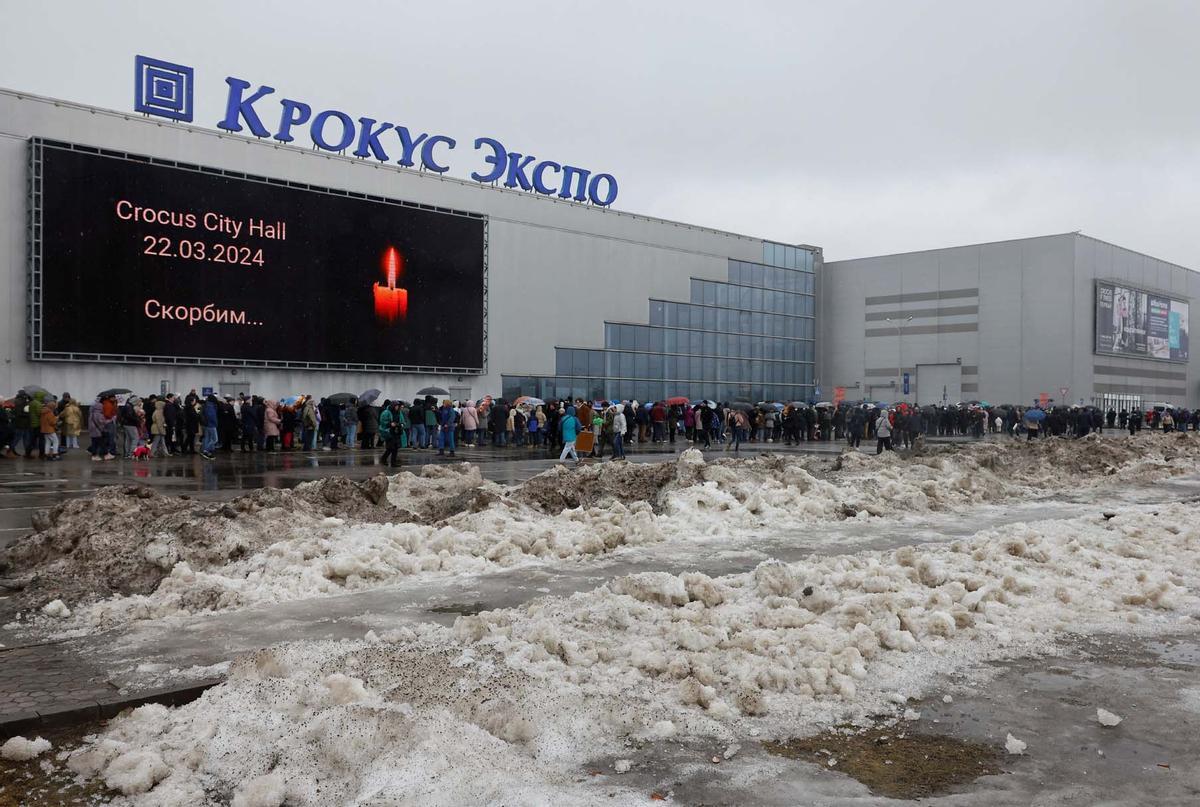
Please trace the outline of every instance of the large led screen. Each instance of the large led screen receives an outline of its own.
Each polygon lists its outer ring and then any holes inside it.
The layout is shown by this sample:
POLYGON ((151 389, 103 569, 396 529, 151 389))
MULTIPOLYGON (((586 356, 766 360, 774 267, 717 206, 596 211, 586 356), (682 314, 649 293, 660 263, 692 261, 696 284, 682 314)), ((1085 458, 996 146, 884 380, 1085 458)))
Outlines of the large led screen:
POLYGON ((1189 306, 1187 302, 1150 291, 1142 290, 1106 281, 1097 281, 1096 289, 1095 349, 1097 353, 1185 362, 1189 359, 1189 306))
POLYGON ((40 287, 40 323, 35 323, 35 356, 133 360, 162 357, 229 362, 241 361, 421 368, 482 369, 484 361, 485 218, 355 197, 332 190, 288 187, 272 181, 224 176, 212 170, 169 166, 127 156, 85 152, 54 144, 40 144, 40 271, 32 275, 40 287))

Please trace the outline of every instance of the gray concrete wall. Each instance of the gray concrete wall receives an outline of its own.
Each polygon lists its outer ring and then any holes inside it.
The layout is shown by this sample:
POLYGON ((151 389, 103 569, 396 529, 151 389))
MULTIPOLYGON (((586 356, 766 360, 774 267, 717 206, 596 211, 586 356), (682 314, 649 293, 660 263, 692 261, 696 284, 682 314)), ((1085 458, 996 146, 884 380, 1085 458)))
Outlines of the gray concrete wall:
MULTIPOLYGON (((162 379, 179 391, 227 382, 250 383, 254 391, 267 395, 378 387, 388 395, 407 396, 427 383, 471 388, 474 395, 501 392, 501 373, 555 375, 554 345, 603 347, 603 320, 647 322, 647 297, 687 301, 690 277, 726 280, 728 258, 762 261, 761 239, 566 201, 234 135, 0 90, 0 287, 5 290, 0 327, 0 396, 30 382, 84 396, 116 383, 140 390, 157 389, 162 379), (26 361, 26 210, 27 138, 37 136, 479 213, 489 216, 489 364, 486 376, 458 378, 393 374, 239 369, 236 377, 227 369, 135 365, 34 363, 26 361)), ((97 327, 103 327, 103 305, 98 306, 97 327)))
POLYGON ((1057 401, 1066 387, 1069 402, 1090 401, 1099 393, 1119 391, 1177 404, 1198 404, 1194 355, 1189 365, 1097 355, 1094 351, 1094 281, 1101 278, 1124 280, 1137 287, 1166 291, 1185 299, 1199 299, 1200 273, 1084 236, 1065 234, 826 263, 820 298, 822 347, 817 368, 826 386, 848 386, 847 398, 868 397, 881 400, 916 400, 922 364, 940 368, 927 374, 942 376, 948 363, 960 365, 962 399, 1030 403, 1044 391, 1057 401), (907 396, 896 389, 897 364, 915 380, 907 396), (890 315, 900 326, 900 331, 886 320, 890 315))

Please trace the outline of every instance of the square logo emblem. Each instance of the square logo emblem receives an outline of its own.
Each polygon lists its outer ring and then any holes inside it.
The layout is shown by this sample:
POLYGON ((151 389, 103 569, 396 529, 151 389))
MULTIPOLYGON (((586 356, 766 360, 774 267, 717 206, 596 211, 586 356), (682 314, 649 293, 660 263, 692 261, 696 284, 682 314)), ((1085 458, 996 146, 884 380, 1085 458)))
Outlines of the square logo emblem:
POLYGON ((193 121, 193 68, 139 55, 135 59, 135 111, 185 122, 193 121))

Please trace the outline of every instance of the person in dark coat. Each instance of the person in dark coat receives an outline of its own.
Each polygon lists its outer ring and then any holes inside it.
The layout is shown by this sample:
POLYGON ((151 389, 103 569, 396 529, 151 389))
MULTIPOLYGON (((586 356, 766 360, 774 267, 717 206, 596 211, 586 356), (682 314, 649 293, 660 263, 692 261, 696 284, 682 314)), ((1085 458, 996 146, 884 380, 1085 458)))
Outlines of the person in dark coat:
POLYGON ((246 452, 251 452, 258 448, 258 436, 259 432, 257 416, 252 399, 246 399, 241 405, 240 410, 241 432, 241 451, 246 452))
POLYGON ((201 409, 200 420, 203 430, 201 453, 204 458, 211 460, 219 443, 219 435, 220 411, 219 404, 215 396, 210 393, 206 399, 201 409))
POLYGON ((219 402, 218 411, 218 426, 220 437, 220 448, 227 453, 232 453, 234 443, 237 441, 238 431, 238 414, 234 407, 234 399, 227 395, 224 400, 219 402))
POLYGON ((180 453, 182 449, 182 437, 181 426, 182 412, 176 395, 172 393, 166 396, 164 407, 164 418, 166 430, 164 437, 167 451, 171 454, 180 453))
POLYGON ((415 398, 408 414, 410 425, 409 450, 417 450, 423 448, 426 441, 425 420, 425 401, 420 398, 415 398))
POLYGON ((364 451, 375 447, 376 434, 379 430, 379 412, 372 406, 364 404, 358 408, 358 414, 360 433, 360 445, 364 451))
POLYGON ((297 427, 297 413, 294 405, 280 406, 280 427, 282 450, 294 449, 295 432, 297 427))
POLYGON ((698 427, 697 441, 702 438, 704 448, 711 448, 711 439, 715 418, 715 412, 709 406, 699 405, 696 408, 696 412, 698 427))
POLYGON ((859 448, 865 428, 866 419, 864 409, 859 406, 855 406, 847 418, 847 437, 849 445, 853 448, 859 448))

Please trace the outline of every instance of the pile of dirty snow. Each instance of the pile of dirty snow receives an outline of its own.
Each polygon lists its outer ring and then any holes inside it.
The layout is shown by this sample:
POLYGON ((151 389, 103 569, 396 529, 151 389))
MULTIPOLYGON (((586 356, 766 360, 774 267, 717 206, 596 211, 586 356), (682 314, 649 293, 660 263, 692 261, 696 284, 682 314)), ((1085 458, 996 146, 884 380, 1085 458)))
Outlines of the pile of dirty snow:
POLYGON ((906 456, 892 451, 876 456, 859 452, 846 452, 840 455, 829 478, 842 490, 847 508, 875 515, 946 510, 978 503, 996 502, 1016 498, 1038 498, 1062 491, 1109 485, 1143 484, 1200 470, 1200 441, 1183 433, 1146 433, 1137 437, 1100 437, 1094 434, 1082 439, 1007 440, 949 444, 906 456))
POLYGON ((450 629, 424 625, 370 634, 365 641, 297 643, 274 647, 236 663, 227 681, 178 710, 148 705, 117 719, 72 754, 69 767, 147 805, 249 798, 247 788, 266 790, 290 805, 395 800, 434 804, 497 802, 584 803, 612 790, 581 775, 583 763, 606 755, 629 760, 642 739, 787 737, 902 709, 950 676, 992 660, 1048 651, 1068 633, 1173 631, 1200 616, 1200 599, 1188 586, 1200 572, 1200 530, 1186 504, 1151 511, 1129 508, 1112 516, 1010 525, 952 543, 763 564, 751 572, 714 578, 699 574, 642 573, 619 578, 594 591, 461 618, 450 629))
POLYGON ((1015 497, 1029 498, 1099 484, 1142 482, 1196 470, 1200 442, 1184 435, 1145 435, 1139 438, 986 442, 932 449, 913 457, 845 452, 833 471, 823 472, 813 457, 772 455, 709 461, 697 450, 687 450, 674 463, 607 463, 570 469, 560 466, 510 489, 485 481, 473 465, 426 466, 420 474, 404 473, 359 484, 338 477, 302 485, 291 491, 262 489, 222 505, 202 505, 184 498, 161 496, 146 488, 105 489, 93 499, 68 501, 40 519, 42 529, 0 554, 0 571, 20 580, 0 619, 24 608, 42 628, 64 634, 103 629, 135 619, 153 619, 337 594, 389 585, 414 576, 469 574, 527 564, 592 558, 630 546, 715 538, 727 543, 848 518, 903 517, 913 513, 958 510, 1015 497))
MULTIPOLYGON (((470 510, 478 497, 488 497, 495 486, 484 482, 476 469, 466 465, 431 469, 423 475, 404 474, 390 480, 382 475, 360 483, 339 476, 303 483, 291 489, 262 488, 223 503, 201 503, 184 496, 166 496, 147 486, 105 487, 88 499, 72 499, 34 515, 35 531, 0 551, 0 575, 11 595, 0 602, 0 619, 8 619, 20 610, 36 610, 56 600, 85 604, 110 595, 129 596, 152 594, 175 570, 220 568, 289 541, 304 541, 347 525, 422 522, 453 515, 455 505, 470 510)), ((236 597, 199 586, 186 596, 185 610, 196 611, 237 605, 236 597)), ((62 618, 71 615, 55 606, 46 615, 62 618)))

